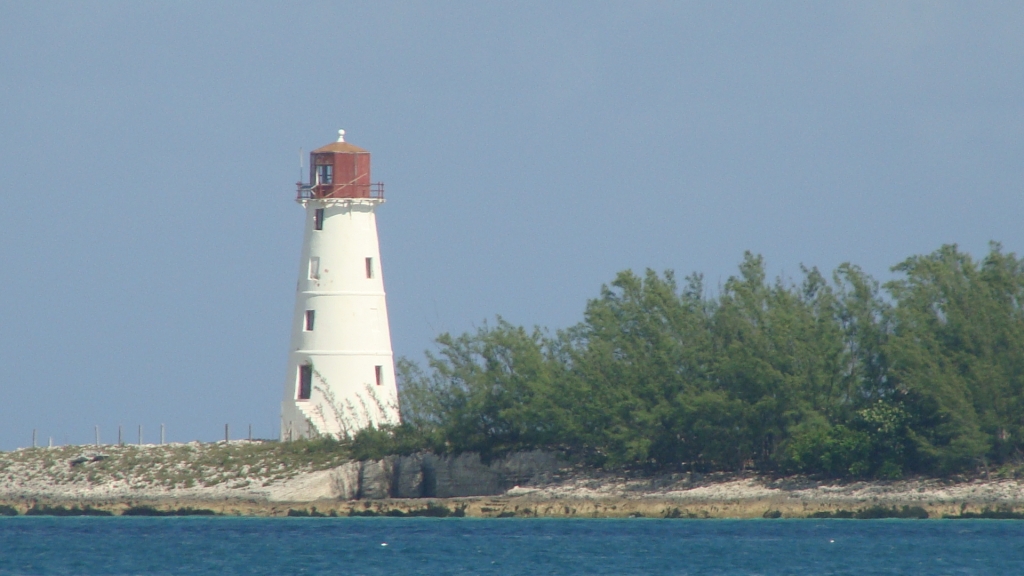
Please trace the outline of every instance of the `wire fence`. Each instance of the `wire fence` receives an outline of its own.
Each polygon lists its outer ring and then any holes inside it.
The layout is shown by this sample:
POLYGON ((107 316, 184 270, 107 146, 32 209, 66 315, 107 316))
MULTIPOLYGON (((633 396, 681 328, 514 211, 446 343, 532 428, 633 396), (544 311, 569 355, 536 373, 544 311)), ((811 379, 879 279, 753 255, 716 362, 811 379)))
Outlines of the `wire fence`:
MULTIPOLYGON (((146 446, 158 446, 167 444, 167 427, 162 422, 159 427, 159 441, 145 443, 145 426, 138 424, 133 435, 130 439, 126 434, 124 425, 117 425, 117 443, 105 442, 101 436, 101 428, 98 424, 93 426, 93 441, 84 443, 72 444, 68 441, 68 434, 63 434, 63 443, 56 442, 53 435, 42 437, 37 429, 32 429, 30 448, 50 448, 73 445, 78 446, 125 446, 129 445, 146 446)), ((241 441, 254 442, 278 441, 280 438, 254 438, 252 423, 243 428, 246 432, 244 437, 233 439, 231 435, 232 429, 230 423, 225 423, 223 430, 223 440, 214 440, 203 443, 241 441)), ((204 441, 194 440, 200 442, 204 441)))

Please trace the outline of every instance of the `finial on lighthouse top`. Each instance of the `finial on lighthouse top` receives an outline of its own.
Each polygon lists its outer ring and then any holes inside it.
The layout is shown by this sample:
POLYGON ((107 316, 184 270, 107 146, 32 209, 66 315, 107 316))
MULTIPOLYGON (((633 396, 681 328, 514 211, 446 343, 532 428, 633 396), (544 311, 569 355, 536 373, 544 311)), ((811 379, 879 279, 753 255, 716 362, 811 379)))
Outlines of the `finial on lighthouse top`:
POLYGON ((327 153, 340 153, 344 154, 359 153, 368 153, 365 149, 359 147, 345 141, 345 130, 338 130, 338 137, 336 141, 316 149, 312 151, 312 154, 327 153))

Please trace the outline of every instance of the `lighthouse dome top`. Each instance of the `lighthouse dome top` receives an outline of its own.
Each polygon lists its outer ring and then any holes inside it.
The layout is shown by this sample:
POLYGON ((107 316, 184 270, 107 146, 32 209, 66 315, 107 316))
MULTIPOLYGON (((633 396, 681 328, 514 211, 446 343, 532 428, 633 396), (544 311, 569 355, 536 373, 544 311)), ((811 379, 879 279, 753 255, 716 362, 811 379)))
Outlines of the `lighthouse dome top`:
POLYGON ((362 148, 346 142, 335 142, 319 148, 312 151, 313 154, 320 153, 368 153, 368 151, 362 148))
POLYGON ((312 151, 315 153, 367 153, 367 150, 361 148, 345 142, 345 130, 338 130, 338 137, 337 141, 312 151))

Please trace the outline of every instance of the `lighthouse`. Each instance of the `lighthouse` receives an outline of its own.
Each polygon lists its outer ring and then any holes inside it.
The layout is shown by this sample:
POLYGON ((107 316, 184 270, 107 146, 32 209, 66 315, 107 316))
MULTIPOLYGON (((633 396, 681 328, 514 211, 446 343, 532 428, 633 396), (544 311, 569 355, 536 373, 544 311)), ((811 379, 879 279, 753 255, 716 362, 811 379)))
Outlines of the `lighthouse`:
POLYGON ((344 437, 372 424, 398 423, 398 401, 375 213, 384 200, 383 183, 371 183, 369 151, 346 142, 341 129, 337 141, 310 152, 309 183, 298 182, 296 200, 305 210, 304 236, 294 310, 288 368, 281 414, 281 438, 285 440, 326 435, 344 437))

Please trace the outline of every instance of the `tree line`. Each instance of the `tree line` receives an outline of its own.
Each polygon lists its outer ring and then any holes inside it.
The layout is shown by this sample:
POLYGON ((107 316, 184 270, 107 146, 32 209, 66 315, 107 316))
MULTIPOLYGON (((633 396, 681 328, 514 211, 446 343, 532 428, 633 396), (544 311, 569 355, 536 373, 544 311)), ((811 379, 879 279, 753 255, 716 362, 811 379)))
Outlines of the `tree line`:
POLYGON ((680 284, 672 272, 621 272, 588 303, 581 323, 555 333, 513 325, 501 319, 463 335, 442 334, 424 366, 403 358, 398 363, 402 425, 368 430, 355 435, 354 446, 386 446, 397 451, 425 448, 446 452, 477 451, 488 457, 513 450, 558 449, 597 467, 703 471, 752 469, 764 472, 821 474, 836 477, 896 478, 908 474, 940 475, 1018 463, 1024 441, 1024 261, 994 245, 980 261, 949 244, 928 255, 912 256, 892 268, 896 278, 881 285, 855 265, 843 264, 828 277, 815 268, 802 268, 799 281, 766 278, 764 258, 747 253, 733 275, 710 297, 700 274, 689 275, 680 284))

